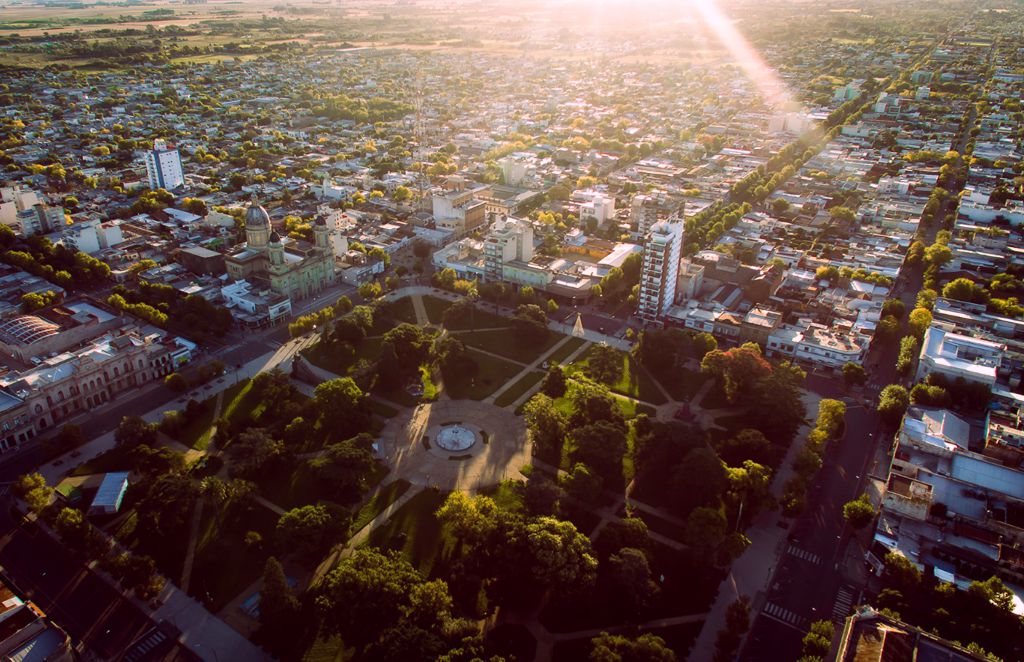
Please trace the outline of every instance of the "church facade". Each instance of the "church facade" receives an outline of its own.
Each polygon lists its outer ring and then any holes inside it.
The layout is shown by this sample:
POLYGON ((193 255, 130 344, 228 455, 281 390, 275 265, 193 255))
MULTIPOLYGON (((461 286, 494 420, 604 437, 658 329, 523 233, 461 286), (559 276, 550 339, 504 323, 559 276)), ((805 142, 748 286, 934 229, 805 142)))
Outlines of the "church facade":
POLYGON ((246 243, 225 257, 227 274, 234 280, 246 280, 256 285, 267 288, 292 300, 308 298, 332 285, 334 281, 334 254, 329 242, 329 231, 321 217, 313 227, 314 240, 312 244, 303 240, 283 239, 277 232, 272 230, 268 212, 254 199, 247 210, 245 223, 246 243))

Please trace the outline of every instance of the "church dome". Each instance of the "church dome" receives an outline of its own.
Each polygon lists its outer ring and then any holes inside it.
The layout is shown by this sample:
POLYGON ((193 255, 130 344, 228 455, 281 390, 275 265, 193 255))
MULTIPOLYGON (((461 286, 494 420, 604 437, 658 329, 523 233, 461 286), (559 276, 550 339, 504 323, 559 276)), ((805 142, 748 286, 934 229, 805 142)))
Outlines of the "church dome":
POLYGON ((269 238, 269 242, 273 244, 278 244, 281 242, 281 238, 276 230, 271 233, 269 238))
POLYGON ((318 215, 315 221, 315 225, 320 226, 326 226, 326 220, 325 216, 323 214, 319 215, 318 215))
POLYGON ((257 200, 254 196, 247 210, 245 220, 246 227, 270 227, 270 218, 268 213, 265 208, 259 205, 257 200))

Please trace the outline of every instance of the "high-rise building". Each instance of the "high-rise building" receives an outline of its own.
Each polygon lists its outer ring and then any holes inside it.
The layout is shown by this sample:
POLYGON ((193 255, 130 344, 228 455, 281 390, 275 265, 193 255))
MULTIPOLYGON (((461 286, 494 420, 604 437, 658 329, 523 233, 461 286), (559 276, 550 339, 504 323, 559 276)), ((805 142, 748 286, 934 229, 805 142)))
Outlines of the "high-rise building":
POLYGON ((681 253, 683 233, 683 222, 681 217, 675 216, 669 219, 657 221, 650 229, 645 239, 639 292, 638 315, 645 323, 658 322, 674 303, 681 253))
POLYGON ((637 227, 637 233, 641 238, 646 236, 650 229, 658 221, 658 212, 659 206, 656 199, 650 196, 642 194, 638 194, 632 199, 630 212, 631 222, 637 227))
POLYGON ((146 152, 145 159, 149 187, 153 190, 161 188, 168 190, 174 190, 184 185, 184 178, 180 155, 178 150, 161 139, 156 139, 153 150, 146 152))
POLYGON ((495 220, 484 240, 485 275, 488 282, 499 281, 503 279, 503 265, 511 261, 530 262, 533 257, 534 248, 533 243, 533 227, 529 221, 509 217, 495 220))

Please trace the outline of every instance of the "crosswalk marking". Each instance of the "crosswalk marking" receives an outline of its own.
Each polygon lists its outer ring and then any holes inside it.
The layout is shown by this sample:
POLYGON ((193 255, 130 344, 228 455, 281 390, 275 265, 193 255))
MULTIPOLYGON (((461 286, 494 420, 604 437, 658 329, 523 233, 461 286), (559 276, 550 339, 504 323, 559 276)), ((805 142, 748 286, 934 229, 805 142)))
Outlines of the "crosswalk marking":
POLYGON ((833 620, 839 622, 843 621, 849 614, 853 605, 853 601, 854 597, 853 590, 844 585, 840 590, 835 600, 832 616, 833 620))
POLYGON ((129 653, 124 656, 123 660, 126 662, 137 662, 144 659, 148 653, 155 649, 167 639, 167 635, 162 630, 152 629, 148 635, 133 646, 129 653))
POLYGON ((769 601, 761 612, 774 619, 799 629, 805 628, 807 624, 806 620, 797 614, 785 608, 770 602, 769 601))
POLYGON ((786 550, 788 554, 809 562, 816 565, 820 565, 822 561, 820 556, 804 550, 790 544, 786 550))

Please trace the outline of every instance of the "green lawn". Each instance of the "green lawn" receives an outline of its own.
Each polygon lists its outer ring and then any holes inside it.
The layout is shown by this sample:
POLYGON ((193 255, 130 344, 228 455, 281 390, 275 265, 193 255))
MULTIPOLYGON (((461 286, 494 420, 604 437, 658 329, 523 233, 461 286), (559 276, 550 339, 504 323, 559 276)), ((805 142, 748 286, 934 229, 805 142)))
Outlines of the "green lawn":
POLYGON ((451 550, 453 541, 446 539, 441 526, 434 514, 446 499, 446 493, 431 489, 425 489, 411 498, 385 523, 373 531, 369 537, 369 544, 373 546, 398 550, 426 576, 430 576, 432 569, 437 562, 443 561, 451 550))
MULTIPOLYGON (((206 450, 211 438, 210 429, 213 423, 217 396, 213 396, 205 401, 206 409, 203 414, 190 421, 174 438, 185 445, 198 450, 206 450)), ((228 393, 237 387, 234 386, 224 391, 224 402, 230 402, 228 393)))
POLYGON ((473 378, 463 377, 445 381, 445 388, 450 396, 454 399, 465 399, 482 400, 490 395, 520 372, 523 367, 495 357, 470 350, 470 353, 478 366, 478 373, 473 378))
POLYGON ((538 345, 525 345, 519 342, 513 329, 503 329, 458 333, 452 334, 468 346, 496 354, 526 364, 533 362, 559 342, 564 336, 550 332, 544 342, 538 345))
MULTIPOLYGON (((638 414, 642 413, 652 416, 657 412, 654 407, 635 401, 614 393, 612 393, 622 413, 624 418, 629 419, 635 418, 638 414)), ((564 396, 554 400, 555 407, 567 417, 572 415, 574 411, 572 400, 572 396, 574 387, 574 382, 570 380, 568 390, 564 396)))
POLYGON ((532 371, 525 375, 499 395, 495 400, 495 404, 500 407, 505 407, 511 405, 544 377, 545 373, 538 371, 532 371))
POLYGON ((478 307, 473 312, 471 318, 456 321, 450 324, 445 324, 446 328, 451 331, 505 327, 511 326, 511 320, 507 318, 482 309, 478 307))
POLYGON ((568 341, 551 354, 548 358, 549 361, 554 362, 561 363, 567 359, 570 355, 587 342, 584 338, 570 337, 568 341))
MULTIPOLYGON (((284 466, 278 471, 264 477, 258 483, 259 490, 265 498, 286 510, 323 501, 329 501, 348 506, 343 495, 333 493, 325 488, 305 461, 300 461, 297 466, 292 467, 284 466)), ((378 462, 367 480, 370 491, 382 481, 388 472, 387 468, 378 462)))
POLYGON ((359 531, 405 493, 412 484, 403 479, 398 479, 385 486, 364 504, 355 516, 350 529, 351 535, 359 531))
POLYGON ((347 375, 360 359, 375 361, 379 356, 383 339, 379 337, 365 338, 355 349, 346 343, 326 343, 320 342, 310 348, 303 351, 302 355, 314 365, 339 375, 347 375))
MULTIPOLYGON (((622 369, 621 376, 615 383, 605 385, 613 392, 656 405, 666 404, 667 400, 648 372, 628 353, 616 350, 622 359, 622 369)), ((588 359, 585 357, 565 369, 571 376, 579 373, 588 374, 588 359)))
POLYGON ((237 508, 237 512, 229 512, 227 519, 221 520, 222 513, 207 505, 204 509, 189 592, 204 602, 216 612, 263 574, 265 562, 271 551, 278 516, 261 504, 255 503, 250 506, 237 508), (257 531, 262 537, 263 541, 261 545, 251 547, 245 544, 244 539, 248 531, 257 531))
POLYGON ((400 323, 404 322, 412 324, 417 324, 417 319, 413 302, 411 297, 406 297, 396 301, 391 304, 391 314, 395 321, 400 323))
POLYGON ((231 388, 225 392, 221 416, 234 424, 245 420, 254 416, 255 411, 261 404, 261 400, 252 390, 252 382, 248 379, 231 388))
POLYGON ((70 476, 78 476, 109 472, 114 471, 127 471, 130 467, 130 451, 125 449, 115 447, 83 463, 77 467, 71 472, 70 476))
POLYGON ((427 295, 422 297, 423 302, 429 321, 434 324, 442 324, 444 311, 451 306, 451 302, 434 296, 427 295))

